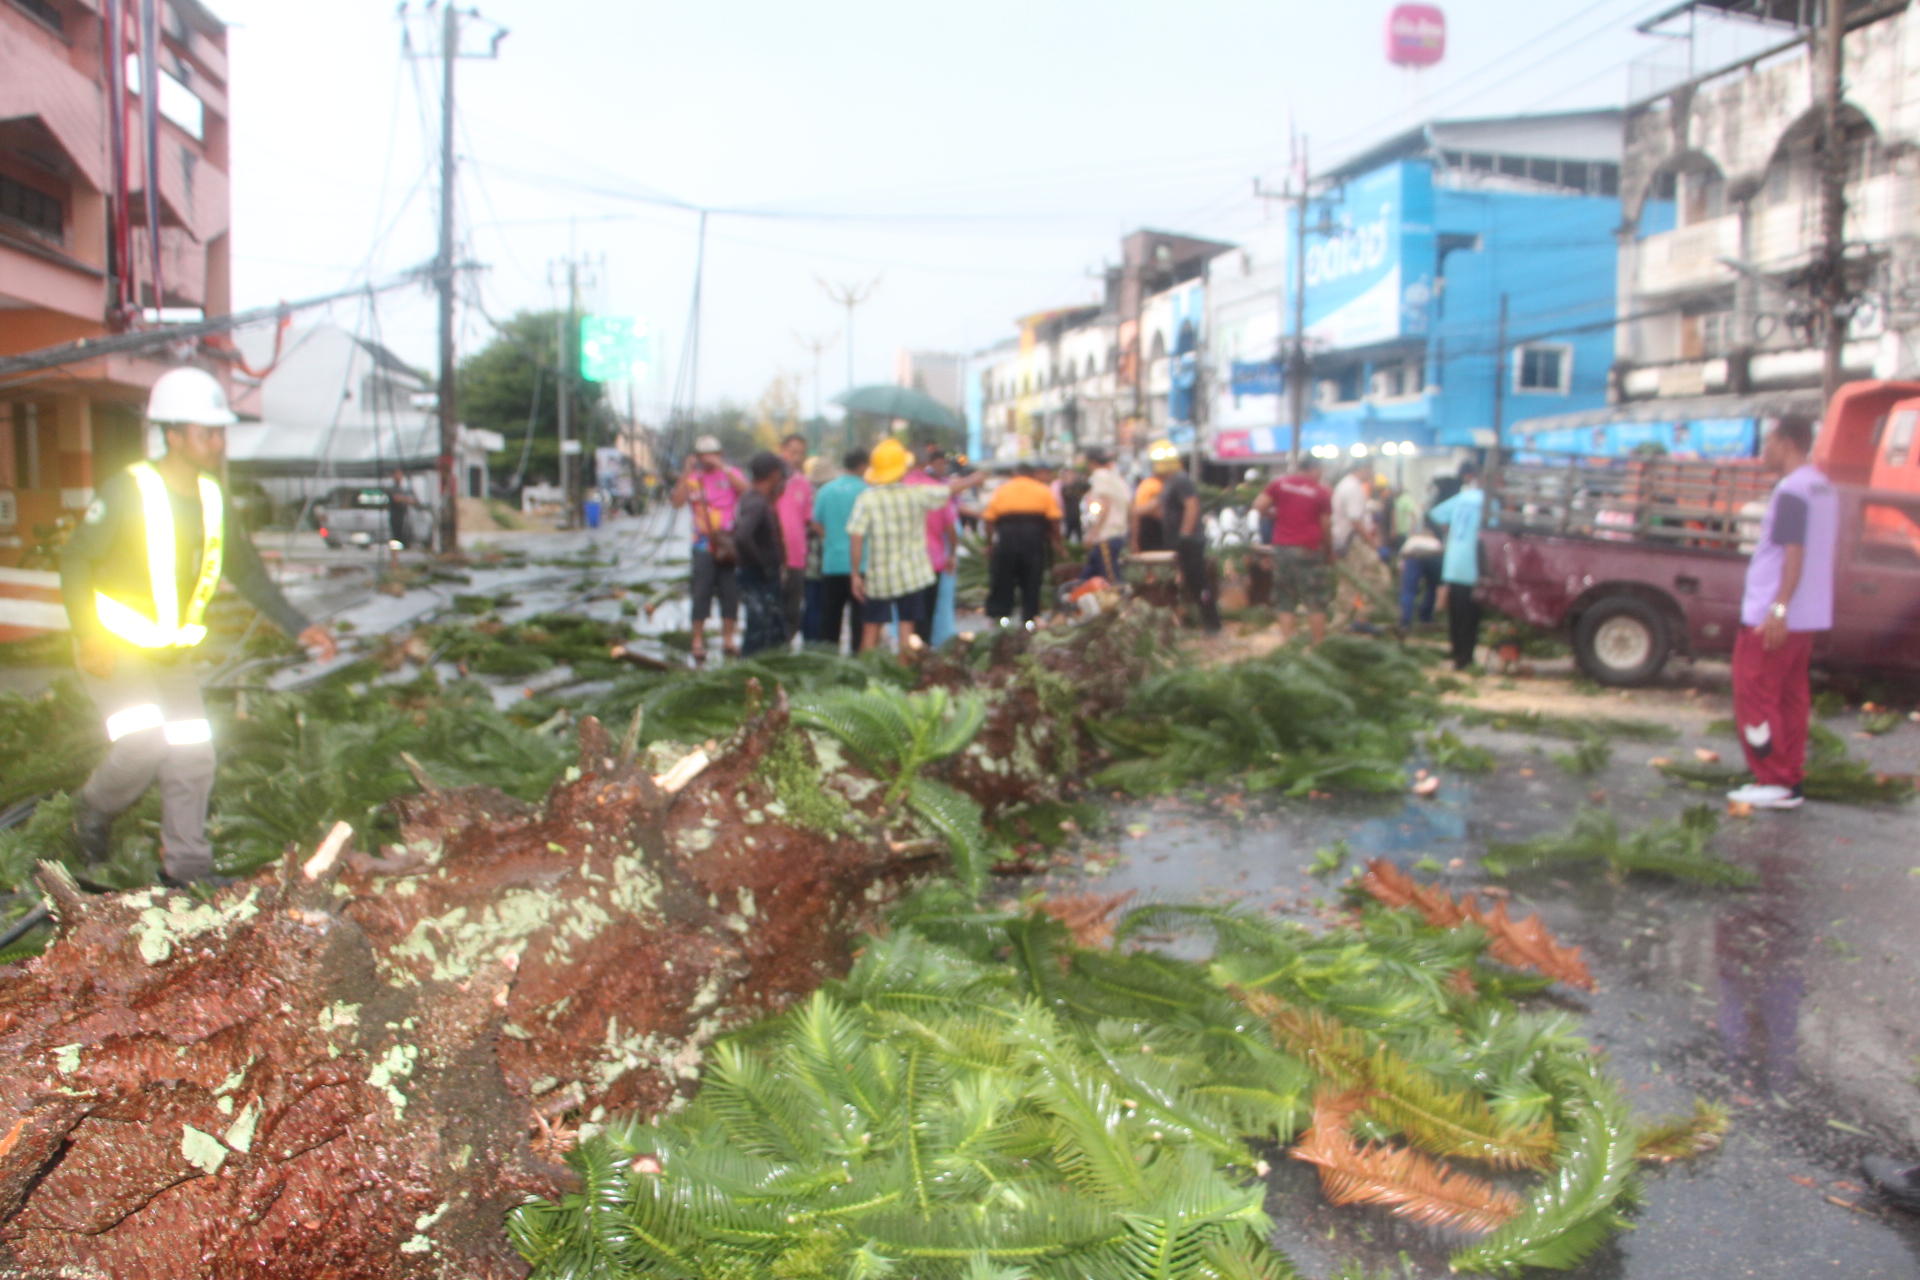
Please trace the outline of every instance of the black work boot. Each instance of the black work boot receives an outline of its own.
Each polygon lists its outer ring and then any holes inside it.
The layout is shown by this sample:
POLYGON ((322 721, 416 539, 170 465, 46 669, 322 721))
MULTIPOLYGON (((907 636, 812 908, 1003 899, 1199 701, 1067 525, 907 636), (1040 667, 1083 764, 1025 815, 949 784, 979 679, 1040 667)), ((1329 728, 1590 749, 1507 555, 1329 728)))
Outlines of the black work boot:
POLYGON ((85 862, 90 867, 108 862, 112 855, 111 829, 114 817, 89 806, 81 794, 75 794, 72 808, 72 832, 85 862))
POLYGON ((1861 1167, 1870 1185, 1889 1203, 1910 1212, 1920 1213, 1920 1165, 1909 1165, 1888 1157, 1871 1156, 1863 1159, 1861 1167))

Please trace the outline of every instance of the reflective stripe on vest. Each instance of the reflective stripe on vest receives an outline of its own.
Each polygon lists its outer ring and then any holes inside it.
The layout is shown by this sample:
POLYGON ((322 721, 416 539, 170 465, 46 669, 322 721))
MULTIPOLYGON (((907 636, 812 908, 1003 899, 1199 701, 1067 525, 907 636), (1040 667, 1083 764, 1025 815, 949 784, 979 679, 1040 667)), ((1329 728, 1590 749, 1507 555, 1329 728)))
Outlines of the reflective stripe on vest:
POLYGON ((222 573, 224 501, 219 485, 208 476, 198 476, 203 528, 203 545, 199 576, 183 613, 178 600, 173 513, 165 482, 152 466, 141 462, 129 468, 141 497, 150 586, 150 616, 142 606, 115 599, 100 590, 95 595, 96 614, 102 626, 113 635, 140 648, 192 647, 207 635, 202 619, 222 573))

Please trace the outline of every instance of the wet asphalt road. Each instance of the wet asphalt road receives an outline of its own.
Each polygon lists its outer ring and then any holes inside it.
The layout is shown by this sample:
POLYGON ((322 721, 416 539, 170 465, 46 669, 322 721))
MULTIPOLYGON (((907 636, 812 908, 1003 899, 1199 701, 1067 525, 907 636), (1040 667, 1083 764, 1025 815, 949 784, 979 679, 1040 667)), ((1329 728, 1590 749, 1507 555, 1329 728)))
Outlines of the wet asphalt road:
MULTIPOLYGON (((1686 1112, 1697 1095, 1727 1104, 1734 1123, 1724 1150, 1692 1165, 1647 1172, 1647 1202, 1624 1231, 1571 1275, 1645 1280, 1690 1277, 1920 1277, 1920 1221, 1881 1206, 1861 1185, 1856 1161, 1874 1151, 1920 1156, 1920 803, 1899 808, 1810 803, 1798 812, 1724 821, 1712 849, 1759 872, 1759 887, 1743 891, 1697 888, 1639 876, 1617 886, 1590 866, 1508 879, 1515 918, 1537 911, 1562 940, 1583 947, 1600 989, 1551 997, 1582 1018, 1644 1115, 1686 1112)), ((1652 755, 1687 756, 1696 746, 1736 755, 1734 742, 1700 736, 1710 710, 1670 717, 1689 729, 1676 744, 1616 743, 1613 764, 1597 778, 1574 778, 1546 758, 1565 742, 1479 728, 1460 735, 1497 750, 1500 766, 1488 776, 1447 775, 1438 797, 1250 802, 1237 818, 1219 800, 1113 804, 1115 822, 1091 847, 1119 851, 1118 865, 1091 880, 1066 870, 1055 878, 1089 890, 1298 908, 1303 896, 1336 897, 1335 883, 1308 876, 1315 851, 1345 838, 1356 862, 1384 855, 1407 869, 1424 857, 1465 863, 1440 877, 1455 892, 1487 883, 1476 862, 1490 841, 1517 840, 1560 829, 1601 789, 1628 831, 1718 795, 1679 788, 1646 765, 1652 755)), ((1444 1276, 1451 1238, 1372 1210, 1327 1208, 1312 1169, 1281 1159, 1271 1179, 1278 1241, 1309 1275, 1329 1275, 1348 1259, 1399 1277, 1444 1276)), ((1906 724, 1886 738, 1848 743, 1883 767, 1911 771, 1920 752, 1920 725, 1906 724)), ((1850 717, 1828 723, 1850 735, 1850 717)))

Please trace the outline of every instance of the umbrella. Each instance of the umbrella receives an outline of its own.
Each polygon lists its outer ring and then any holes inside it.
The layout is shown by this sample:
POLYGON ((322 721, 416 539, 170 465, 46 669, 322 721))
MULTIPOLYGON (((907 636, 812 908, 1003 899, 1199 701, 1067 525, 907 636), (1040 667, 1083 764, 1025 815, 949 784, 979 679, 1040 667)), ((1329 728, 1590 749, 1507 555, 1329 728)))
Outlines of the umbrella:
POLYGON ((926 394, 910 388, 889 384, 874 384, 851 389, 834 398, 832 402, 855 412, 958 431, 965 430, 965 423, 954 411, 926 394))

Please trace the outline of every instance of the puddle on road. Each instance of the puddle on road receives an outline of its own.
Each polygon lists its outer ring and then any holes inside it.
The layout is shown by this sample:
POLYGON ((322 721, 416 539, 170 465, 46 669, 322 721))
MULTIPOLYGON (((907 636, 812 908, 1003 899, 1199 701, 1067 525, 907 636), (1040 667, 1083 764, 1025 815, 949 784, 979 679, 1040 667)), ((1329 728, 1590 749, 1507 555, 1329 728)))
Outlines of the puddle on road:
MULTIPOLYGON (((1870 923, 1836 924, 1844 900, 1873 878, 1920 898, 1905 872, 1915 856, 1911 814, 1822 805, 1778 821, 1729 824, 1713 847, 1760 873, 1750 891, 1707 889, 1645 877, 1614 884, 1593 865, 1508 879, 1514 917, 1537 911, 1562 940, 1582 945, 1601 985, 1595 995, 1550 996, 1578 1014, 1645 1117, 1689 1110, 1696 1094, 1729 1104, 1735 1124, 1726 1149, 1696 1166, 1648 1172, 1648 1201, 1634 1223, 1572 1275, 1639 1278, 1837 1274, 1893 1278, 1920 1275, 1920 1228, 1896 1212, 1846 1209, 1826 1199, 1860 1200, 1857 1158, 1873 1150, 1919 1152, 1920 1097, 1902 1044, 1920 1009, 1920 940, 1901 928, 1897 957, 1844 964, 1870 923), (1855 849, 1854 861, 1835 861, 1833 848, 1855 849), (1849 1034, 1875 1048, 1837 1044, 1849 1034)), ((1519 840, 1559 829, 1602 787, 1627 830, 1674 814, 1704 797, 1648 778, 1643 759, 1624 758, 1599 779, 1574 779, 1545 761, 1526 740, 1503 740, 1499 770, 1478 779, 1447 776, 1437 797, 1345 797, 1320 801, 1209 799, 1106 803, 1113 821, 1085 845, 1106 871, 1090 878, 1066 869, 1035 883, 1155 899, 1201 900, 1311 918, 1314 898, 1336 904, 1346 872, 1312 878, 1316 852, 1344 840, 1347 867, 1383 855, 1424 879, 1438 879, 1455 893, 1489 883, 1476 864, 1489 841, 1519 840)), ((1269 1184, 1278 1241, 1308 1274, 1329 1275, 1349 1258, 1397 1277, 1445 1277, 1452 1239, 1377 1211, 1328 1208, 1311 1171, 1281 1158, 1269 1184)))

